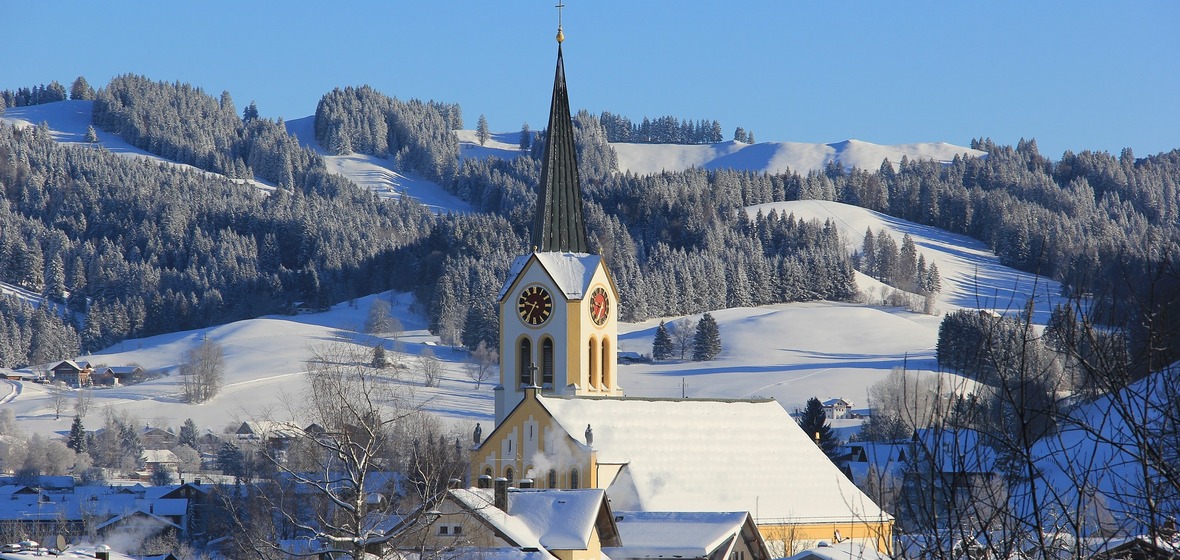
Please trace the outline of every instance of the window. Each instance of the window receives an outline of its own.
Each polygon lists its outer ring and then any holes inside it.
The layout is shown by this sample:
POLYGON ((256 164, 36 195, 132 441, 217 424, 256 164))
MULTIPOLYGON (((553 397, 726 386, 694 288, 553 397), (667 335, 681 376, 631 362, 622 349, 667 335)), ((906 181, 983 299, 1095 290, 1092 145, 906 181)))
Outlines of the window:
POLYGON ((570 481, 570 489, 579 489, 579 473, 576 468, 571 470, 570 481))
POLYGON ((437 526, 437 534, 441 536, 449 534, 449 526, 441 524, 437 526))
POLYGON ((546 337, 542 343, 542 387, 553 387, 554 383, 554 344, 553 339, 546 337))
POLYGON ((548 488, 557 488, 557 474, 554 469, 550 469, 548 473, 548 488))
POLYGON ((598 367, 598 356, 596 340, 592 337, 588 342, 588 380, 590 387, 597 388, 599 384, 600 374, 598 367))
POLYGON ((609 388, 613 386, 612 372, 610 368, 609 351, 610 350, 609 339, 603 338, 601 346, 601 356, 602 382, 605 388, 609 388))
POLYGON ((525 338, 520 341, 518 360, 519 382, 521 386, 532 386, 533 383, 531 365, 532 367, 532 360, 531 339, 525 338))
POLYGON ((493 471, 491 467, 486 467, 483 474, 489 477, 492 477, 493 473, 493 471))
POLYGON ((452 535, 453 535, 457 536, 462 534, 462 526, 460 525, 456 525, 452 526, 452 535))
POLYGON ((505 477, 507 480, 509 485, 511 485, 513 481, 514 477, 514 473, 513 469, 510 467, 506 469, 505 473, 505 477))

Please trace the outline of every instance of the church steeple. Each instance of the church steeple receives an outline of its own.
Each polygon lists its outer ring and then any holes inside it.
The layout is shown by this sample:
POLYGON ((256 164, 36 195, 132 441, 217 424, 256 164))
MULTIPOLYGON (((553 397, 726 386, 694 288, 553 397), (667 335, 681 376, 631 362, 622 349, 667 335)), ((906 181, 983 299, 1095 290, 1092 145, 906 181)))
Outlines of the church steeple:
POLYGON ((588 253, 573 130, 566 86, 561 44, 564 37, 559 26, 557 64, 540 181, 531 245, 534 251, 588 253))

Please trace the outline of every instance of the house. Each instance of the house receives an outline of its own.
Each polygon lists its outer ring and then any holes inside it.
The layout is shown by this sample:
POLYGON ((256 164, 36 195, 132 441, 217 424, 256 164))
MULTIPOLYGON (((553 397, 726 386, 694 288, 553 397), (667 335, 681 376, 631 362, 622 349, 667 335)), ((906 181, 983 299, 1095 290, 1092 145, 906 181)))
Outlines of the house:
POLYGON ((621 545, 604 548, 604 553, 613 560, 642 560, 664 558, 711 560, 767 560, 771 555, 749 512, 657 512, 615 511, 615 522, 619 529, 621 545))
POLYGON ((145 374, 145 370, 141 366, 131 365, 129 366, 106 366, 98 368, 93 375, 96 379, 95 384, 118 385, 123 385, 136 382, 142 380, 145 374), (101 378, 102 382, 97 381, 101 378))
POLYGON ((920 530, 934 526, 946 520, 951 511, 972 512, 968 517, 987 519, 1008 502, 1007 487, 999 473, 997 452, 990 446, 986 436, 974 430, 959 428, 928 428, 916 430, 912 436, 908 464, 904 471, 902 484, 906 492, 906 499, 899 500, 898 508, 908 508, 906 517, 916 524, 911 530, 920 530))
POLYGON ((175 447, 179 444, 179 437, 169 429, 165 429, 157 427, 145 426, 140 430, 139 435, 142 446, 146 449, 171 449, 175 447))
POLYGON ((56 365, 50 370, 53 378, 56 382, 60 382, 68 386, 79 388, 90 384, 90 377, 93 372, 92 365, 85 361, 77 362, 73 360, 65 360, 56 365))
POLYGON ((822 403, 825 415, 829 420, 842 419, 846 417, 850 414, 853 407, 853 402, 840 398, 832 398, 822 403))
POLYGON ((179 459, 171 450, 165 449, 145 449, 143 455, 145 462, 145 470, 150 473, 159 468, 171 473, 179 473, 179 459))
POLYGON ((459 551, 470 549, 473 557, 488 554, 497 557, 506 551, 541 552, 541 557, 568 560, 601 560, 604 548, 620 546, 618 531, 605 492, 597 489, 567 490, 537 489, 509 489, 504 480, 494 488, 449 489, 431 509, 420 509, 408 516, 392 530, 394 549, 406 551, 432 551, 449 550, 457 557, 465 556, 459 551))
POLYGON ((867 546, 862 542, 851 539, 846 539, 836 542, 821 541, 814 547, 804 550, 786 558, 785 560, 891 560, 890 556, 882 553, 871 546, 867 546))

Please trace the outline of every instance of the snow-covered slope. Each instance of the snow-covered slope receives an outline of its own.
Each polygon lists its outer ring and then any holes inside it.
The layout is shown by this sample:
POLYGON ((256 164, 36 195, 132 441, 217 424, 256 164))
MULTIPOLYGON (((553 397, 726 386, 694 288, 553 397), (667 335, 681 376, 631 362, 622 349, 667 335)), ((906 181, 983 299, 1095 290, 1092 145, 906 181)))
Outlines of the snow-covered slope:
POLYGON ((941 142, 894 145, 879 145, 857 140, 848 140, 830 144, 820 144, 789 142, 774 142, 751 144, 733 141, 703 145, 645 144, 611 143, 617 155, 620 170, 640 174, 657 173, 663 171, 677 171, 695 167, 707 169, 730 169, 779 173, 789 170, 803 174, 809 171, 822 169, 833 161, 840 161, 845 168, 858 168, 876 171, 887 157, 895 167, 904 157, 923 160, 950 161, 957 155, 981 156, 984 152, 941 142))
POLYGON ((446 191, 436 183, 428 180, 413 172, 395 170, 392 161, 364 154, 353 154, 342 156, 331 155, 316 142, 314 134, 314 116, 284 122, 288 132, 298 138, 301 144, 314 150, 323 157, 329 170, 348 178, 358 185, 376 193, 382 198, 397 198, 401 196, 408 196, 437 213, 456 212, 465 213, 473 211, 470 205, 446 191))
MULTIPOLYGON (((935 375, 934 349, 940 317, 911 313, 900 309, 831 302, 812 302, 714 311, 726 349, 713 362, 667 362, 619 366, 620 383, 627 394, 638 396, 774 397, 791 412, 811 397, 843 397, 863 406, 867 389, 899 365, 925 376, 935 375)), ((127 412, 153 424, 176 426, 189 416, 204 427, 216 430, 280 406, 285 399, 299 398, 303 389, 303 363, 315 346, 331 341, 350 341, 366 352, 379 342, 393 352, 395 343, 359 332, 375 295, 321 314, 265 317, 201 330, 127 341, 83 359, 99 365, 136 365, 171 372, 187 350, 207 338, 218 341, 226 351, 225 389, 214 400, 197 406, 181 402, 175 374, 138 385, 93 391, 94 404, 86 425, 100 422, 105 407, 127 412)), ((974 276, 989 280, 986 290, 1008 290, 1002 295, 989 295, 990 307, 1004 309, 1009 298, 1018 306, 1037 284, 1053 291, 1056 285, 1005 268, 977 242, 842 204, 807 201, 781 204, 777 209, 801 216, 833 219, 852 236, 868 226, 911 234, 922 252, 943 271, 945 294, 938 306, 944 311, 960 307, 975 307, 974 276)), ((414 312, 410 295, 394 295, 394 312, 406 327, 399 341, 407 361, 428 347, 444 362, 440 387, 422 387, 412 368, 404 375, 427 409, 470 431, 475 422, 491 422, 494 380, 479 387, 464 374, 465 353, 442 346, 425 329, 425 320, 414 312)), ((23 383, 22 392, 7 405, 29 430, 45 433, 67 431, 71 415, 55 421, 52 403, 41 384, 23 383)), ((620 350, 649 354, 658 318, 636 324, 620 324, 620 350)), ((876 282, 861 276, 862 289, 876 282)), ((0 396, 15 391, 0 386, 0 396)), ((947 383, 957 384, 962 381, 948 376, 947 383)), ((849 245, 860 243, 857 235, 849 245)))
MULTIPOLYGON (((28 106, 8 108, 0 118, 0 123, 9 126, 25 127, 46 124, 55 140, 67 144, 90 145, 85 139, 88 128, 92 122, 93 101, 68 100, 58 102, 28 106)), ((174 162, 135 147, 116 135, 101 130, 96 127, 97 145, 113 153, 131 157, 141 157, 166 163, 211 175, 215 174, 203 171, 189 165, 174 162)), ((273 190, 274 186, 256 179, 243 182, 265 191, 273 190)))

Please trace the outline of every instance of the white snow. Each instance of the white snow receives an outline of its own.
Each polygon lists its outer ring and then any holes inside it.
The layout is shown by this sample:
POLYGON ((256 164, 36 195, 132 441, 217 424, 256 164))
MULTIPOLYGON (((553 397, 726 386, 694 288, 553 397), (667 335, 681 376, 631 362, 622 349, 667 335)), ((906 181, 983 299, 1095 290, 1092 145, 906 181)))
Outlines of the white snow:
MULTIPOLYGON (((867 389, 898 366, 924 377, 935 375, 934 350, 940 317, 911 313, 900 309, 847 303, 810 302, 713 311, 721 329, 724 351, 712 362, 671 361, 618 366, 619 380, 627 395, 645 397, 775 398, 788 411, 803 407, 809 397, 838 396, 865 403, 867 389)), ((129 340, 80 359, 107 366, 138 364, 149 370, 172 372, 184 354, 207 336, 223 345, 226 356, 225 387, 216 398, 199 406, 182 402, 175 374, 139 384, 91 390, 94 405, 86 420, 87 428, 98 428, 106 408, 126 412, 154 426, 177 426, 190 417, 203 429, 237 428, 242 421, 260 418, 302 393, 304 362, 314 346, 342 339, 367 349, 380 342, 393 352, 395 341, 360 333, 372 300, 385 295, 357 299, 355 308, 344 302, 326 313, 292 316, 271 316, 204 329, 129 340)), ((807 201, 781 204, 776 207, 800 216, 829 217, 858 235, 869 224, 896 232, 909 231, 928 260, 937 263, 944 279, 944 293, 937 306, 943 311, 976 306, 975 277, 989 281, 979 284, 1001 292, 983 295, 989 308, 1018 308, 1034 285, 1038 294, 1056 293, 1055 284, 1004 267, 976 241, 837 203, 807 201)), ((478 392, 462 370, 467 354, 441 345, 425 329, 426 319, 411 310, 413 297, 397 293, 392 308, 406 329, 398 341, 406 361, 429 346, 444 363, 441 387, 418 387, 416 394, 428 410, 469 432, 476 422, 492 422, 494 382, 482 384, 478 392)), ((45 385, 8 380, 0 391, 24 428, 30 432, 63 434, 69 429, 72 408, 57 421, 45 385)), ((636 323, 619 323, 620 351, 649 354, 659 318, 636 323)), ((1040 321, 1049 308, 1038 302, 1036 319, 1040 321)), ((948 375, 944 383, 956 385, 959 379, 948 375)), ((409 370, 407 384, 420 383, 409 370)), ((870 281, 859 276, 862 288, 870 281)), ((848 241, 858 247, 859 236, 848 241)))
POLYGON ((770 142, 753 144, 731 141, 715 144, 693 145, 612 143, 618 159, 620 171, 638 174, 650 174, 665 171, 679 171, 694 167, 706 169, 730 169, 765 172, 775 174, 789 170, 803 175, 812 170, 821 170, 834 161, 840 161, 844 168, 859 168, 875 172, 886 158, 896 167, 903 156, 921 160, 950 161, 957 155, 981 156, 985 152, 941 142, 892 145, 880 145, 853 139, 829 144, 789 142, 770 142))
MULTIPOLYGON (((87 131, 92 122, 93 101, 75 100, 27 106, 7 108, 0 118, 0 124, 21 128, 29 126, 37 126, 43 123, 48 125, 52 138, 60 143, 87 146, 93 146, 85 141, 87 131)), ((96 135, 98 139, 97 146, 110 152, 130 157, 139 157, 165 163, 209 175, 216 175, 186 164, 174 162, 135 147, 118 136, 95 127, 96 135)), ((235 182, 251 185, 261 190, 269 192, 276 187, 260 180, 235 180, 235 182)))
POLYGON ((607 490, 615 509, 653 511, 750 511, 758 523, 834 522, 884 519, 887 515, 844 476, 775 400, 743 401, 613 398, 554 398, 538 396, 539 401, 577 442, 586 444, 584 430, 590 425, 598 461, 627 465, 607 490))
POLYGON ((396 170, 391 160, 363 154, 352 154, 340 156, 332 155, 316 142, 314 134, 314 115, 285 122, 287 131, 298 138, 301 144, 319 153, 323 158, 330 172, 344 176, 359 186, 368 189, 384 199, 395 199, 406 195, 436 213, 458 212, 465 213, 473 211, 470 205, 446 191, 442 187, 414 172, 396 170))
POLYGON ((613 558, 706 558, 727 540, 739 534, 748 516, 748 512, 654 512, 613 510, 623 547, 609 548, 604 551, 613 558))

